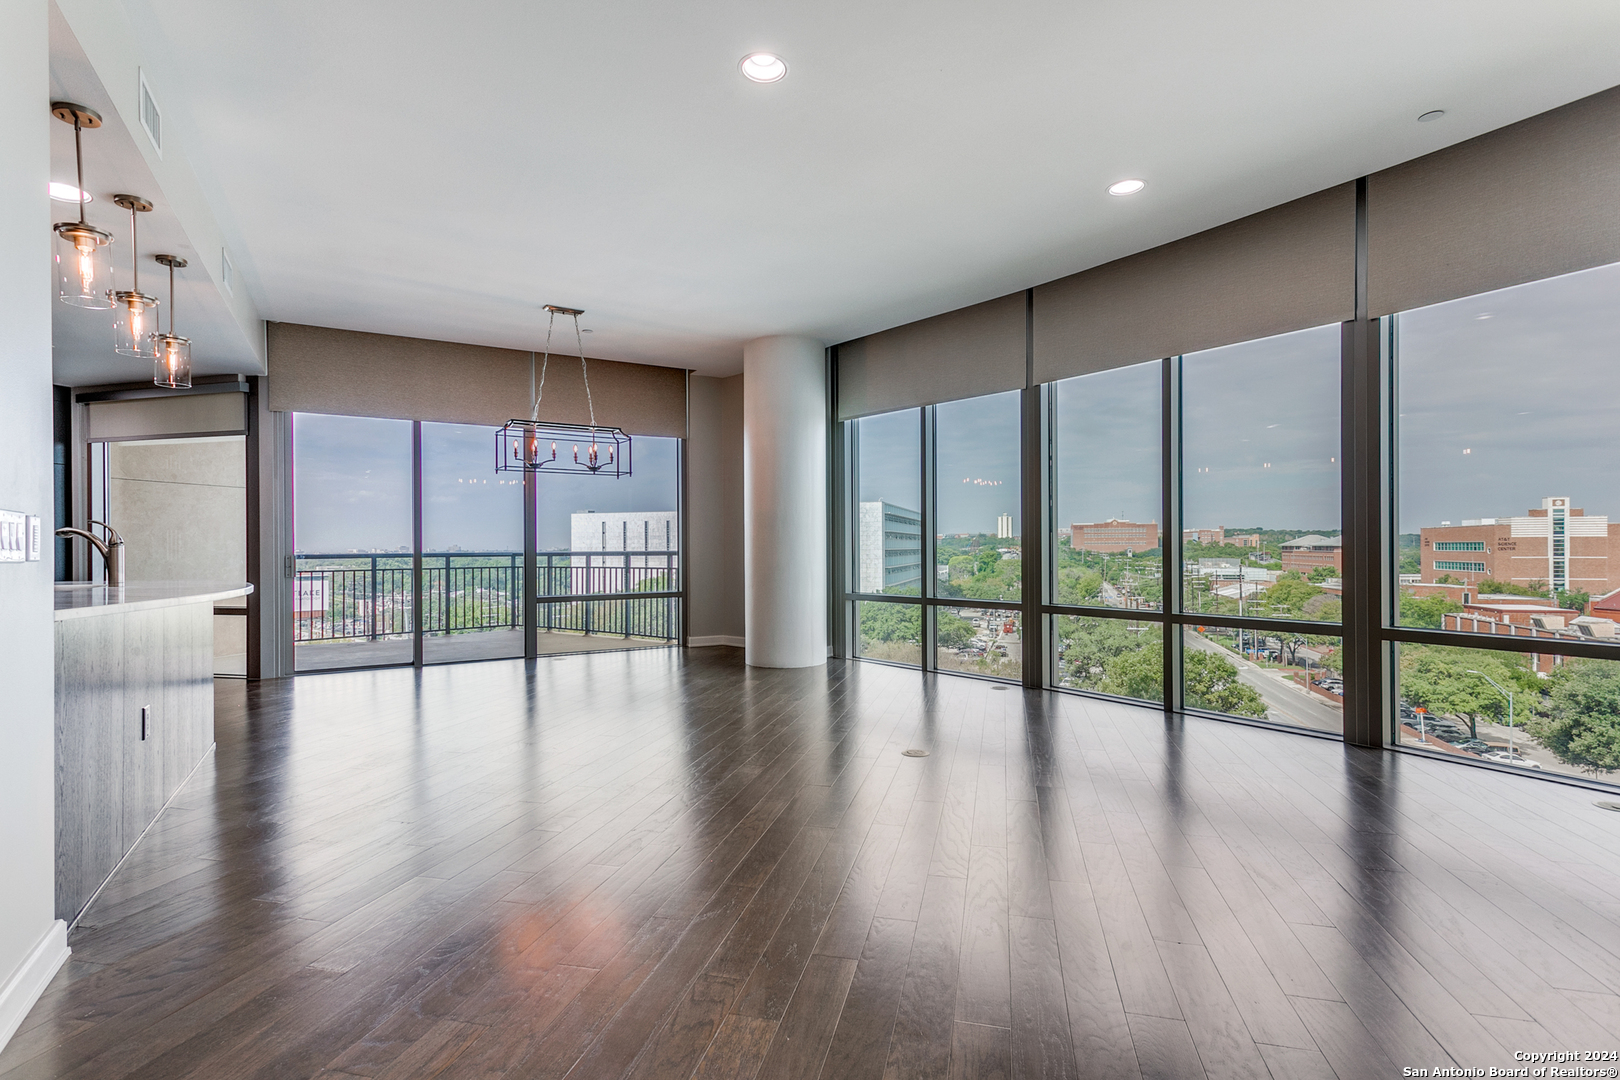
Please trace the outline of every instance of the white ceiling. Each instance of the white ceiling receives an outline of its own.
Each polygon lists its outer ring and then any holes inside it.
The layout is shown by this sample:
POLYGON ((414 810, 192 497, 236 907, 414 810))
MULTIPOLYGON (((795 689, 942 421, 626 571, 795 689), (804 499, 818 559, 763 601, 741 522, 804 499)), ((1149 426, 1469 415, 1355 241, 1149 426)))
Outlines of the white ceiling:
MULTIPOLYGON (((192 339, 194 374, 260 373, 260 361, 210 275, 219 256, 212 247, 199 252, 176 208, 155 177, 136 140, 146 140, 146 133, 126 127, 99 76, 60 17, 53 19, 51 34, 51 98, 87 105, 103 117, 102 127, 82 132, 85 187, 94 197, 84 210, 88 221, 114 235, 109 254, 117 289, 130 289, 137 268, 132 264, 129 213, 113 203, 115 193, 132 193, 153 203, 153 210, 139 215, 139 290, 160 300, 158 313, 165 331, 176 313, 175 331, 192 339), (151 258, 160 252, 184 257, 190 265, 177 271, 172 298, 166 269, 151 258)), ((153 361, 115 354, 112 310, 91 310, 53 303, 53 379, 58 384, 76 386, 146 380, 153 376, 153 361)), ((76 178, 73 130, 69 124, 51 121, 51 180, 73 186, 76 178)), ((51 223, 78 219, 78 209, 72 202, 51 201, 51 223)))
POLYGON ((781 2, 384 2, 125 0, 143 49, 162 60, 170 122, 184 126, 194 170, 241 255, 238 265, 264 318, 514 347, 538 346, 546 302, 586 308, 592 354, 726 374, 740 370, 742 341, 771 333, 805 333, 833 342, 1015 290, 1244 215, 1620 83, 1620 5, 1610 0, 1422 0, 1069 3, 948 0, 781 2), (778 51, 791 70, 778 85, 745 82, 737 62, 754 49, 778 51), (1128 175, 1147 179, 1147 191, 1128 200, 1107 196, 1105 185, 1128 175), (1437 123, 1415 123, 1430 108, 1448 111, 1437 123))

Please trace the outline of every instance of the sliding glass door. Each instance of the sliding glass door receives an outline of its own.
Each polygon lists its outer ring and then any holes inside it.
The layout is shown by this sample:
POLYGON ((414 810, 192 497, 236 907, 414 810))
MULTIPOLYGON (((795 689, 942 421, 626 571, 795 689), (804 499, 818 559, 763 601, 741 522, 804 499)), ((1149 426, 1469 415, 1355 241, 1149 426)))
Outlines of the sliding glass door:
POLYGON ((426 422, 421 424, 423 662, 430 663, 524 656, 522 588, 523 574, 523 494, 521 473, 496 472, 491 465, 495 428, 426 422))
POLYGON ((681 636, 680 491, 680 439, 638 436, 635 440, 633 476, 612 481, 593 476, 541 473, 536 478, 537 654, 664 646, 679 642, 681 636))
POLYGON ((297 413, 293 418, 294 617, 295 671, 307 671, 411 663, 415 654, 413 425, 410 421, 297 413))
POLYGON ((397 664, 436 663, 673 645, 681 640, 681 446, 679 438, 637 437, 633 475, 622 479, 533 473, 526 493, 524 473, 495 471, 495 429, 481 426, 299 413, 293 416, 294 615, 295 670, 314 671, 397 664), (526 550, 524 505, 532 499, 534 546, 526 550), (534 618, 532 638, 525 630, 528 610, 534 618))

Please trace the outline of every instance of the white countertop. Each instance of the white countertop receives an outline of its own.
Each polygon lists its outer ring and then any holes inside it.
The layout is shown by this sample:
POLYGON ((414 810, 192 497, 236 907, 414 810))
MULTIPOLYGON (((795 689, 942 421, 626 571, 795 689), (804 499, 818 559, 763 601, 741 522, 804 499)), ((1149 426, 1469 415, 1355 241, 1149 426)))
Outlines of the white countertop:
POLYGON ((115 588, 93 583, 58 583, 55 587, 55 619, 60 620, 130 611, 202 603, 213 603, 232 598, 245 596, 253 591, 253 586, 246 583, 197 581, 149 581, 128 583, 115 588))

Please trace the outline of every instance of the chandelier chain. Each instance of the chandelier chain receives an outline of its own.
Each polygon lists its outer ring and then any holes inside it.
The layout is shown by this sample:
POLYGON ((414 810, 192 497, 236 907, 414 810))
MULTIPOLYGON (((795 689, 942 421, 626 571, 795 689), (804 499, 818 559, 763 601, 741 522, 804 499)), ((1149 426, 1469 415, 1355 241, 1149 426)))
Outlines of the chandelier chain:
MULTIPOLYGON (((531 422, 538 422, 538 413, 543 397, 544 384, 549 358, 550 346, 552 342, 556 312, 552 311, 548 313, 548 328, 545 348, 540 365, 538 385, 535 381, 534 370, 534 357, 531 350, 531 393, 533 397, 533 405, 531 413, 531 422)), ((577 351, 581 361, 583 382, 586 393, 590 427, 595 428, 594 404, 589 383, 587 361, 583 353, 582 334, 577 313, 572 315, 576 336, 577 351)))
MULTIPOLYGON (((539 409, 543 396, 543 388, 546 370, 549 359, 549 351, 554 326, 555 312, 548 312, 548 329, 545 350, 541 365, 538 387, 532 391, 534 397, 531 418, 531 422, 537 422, 539 409)), ((531 351, 531 387, 534 387, 534 359, 531 351)))
POLYGON ((576 341, 582 367, 582 374, 587 400, 590 426, 594 429, 596 425, 594 414, 594 406, 589 385, 587 362, 583 352, 582 337, 579 325, 579 317, 576 313, 573 318, 576 335, 576 341))

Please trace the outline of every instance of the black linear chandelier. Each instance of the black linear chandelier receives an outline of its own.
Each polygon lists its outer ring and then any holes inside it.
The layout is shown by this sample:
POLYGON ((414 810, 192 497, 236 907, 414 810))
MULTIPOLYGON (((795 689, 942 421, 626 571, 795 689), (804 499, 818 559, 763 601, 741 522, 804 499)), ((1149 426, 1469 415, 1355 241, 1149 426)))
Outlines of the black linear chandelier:
POLYGON ((545 305, 549 315, 545 353, 535 382, 533 353, 531 359, 532 410, 530 419, 513 419, 497 431, 497 471, 517 471, 626 477, 631 476, 631 438, 621 428, 597 425, 578 319, 584 311, 555 305, 545 305), (545 422, 538 420, 556 315, 572 317, 582 372, 589 420, 586 425, 545 422))

